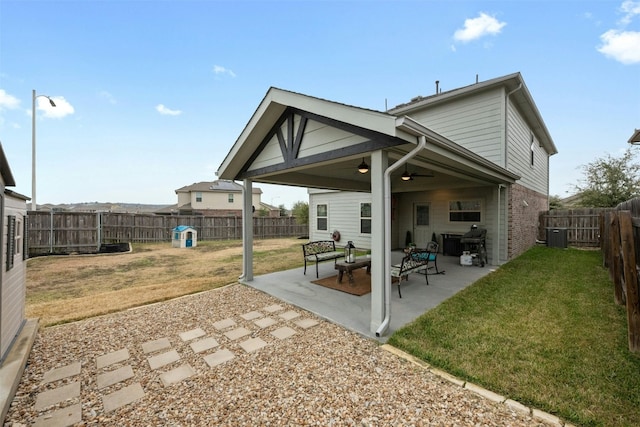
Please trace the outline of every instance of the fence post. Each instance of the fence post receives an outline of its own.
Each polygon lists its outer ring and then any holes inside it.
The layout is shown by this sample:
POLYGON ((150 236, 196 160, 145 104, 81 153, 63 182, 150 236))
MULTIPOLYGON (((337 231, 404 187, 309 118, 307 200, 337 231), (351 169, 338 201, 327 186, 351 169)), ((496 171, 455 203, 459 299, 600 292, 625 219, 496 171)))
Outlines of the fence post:
POLYGON ((634 238, 632 219, 630 211, 619 211, 620 232, 620 236, 624 267, 624 273, 626 289, 626 293, 628 328, 628 334, 629 350, 636 353, 640 351, 640 297, 638 287, 638 276, 636 266, 636 260, 634 238))
POLYGON ((614 211, 609 214, 609 238, 607 255, 609 258, 608 262, 610 274, 610 276, 614 284, 614 300, 617 305, 625 305, 625 297, 622 282, 623 278, 621 276, 622 269, 620 256, 622 256, 621 249, 621 232, 618 212, 614 211))

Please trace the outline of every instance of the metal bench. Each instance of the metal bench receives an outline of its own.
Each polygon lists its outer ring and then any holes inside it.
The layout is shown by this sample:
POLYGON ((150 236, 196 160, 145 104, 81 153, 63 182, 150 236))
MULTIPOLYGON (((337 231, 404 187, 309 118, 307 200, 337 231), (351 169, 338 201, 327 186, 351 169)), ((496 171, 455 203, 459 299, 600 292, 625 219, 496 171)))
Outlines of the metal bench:
POLYGON ((335 241, 331 240, 327 240, 325 241, 314 241, 302 245, 304 260, 304 273, 306 276, 307 262, 315 262, 316 266, 316 276, 319 277, 318 267, 318 263, 330 260, 334 260, 334 264, 338 258, 344 257, 344 251, 337 251, 335 247, 335 241))

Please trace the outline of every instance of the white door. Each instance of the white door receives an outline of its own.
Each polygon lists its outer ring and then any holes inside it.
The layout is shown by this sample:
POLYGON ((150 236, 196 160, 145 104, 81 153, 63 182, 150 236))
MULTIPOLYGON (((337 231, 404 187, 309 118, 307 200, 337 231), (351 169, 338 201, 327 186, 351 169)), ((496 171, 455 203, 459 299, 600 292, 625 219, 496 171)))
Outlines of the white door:
POLYGON ((430 224, 430 207, 429 203, 420 202, 422 203, 414 203, 413 216, 413 238, 414 242, 418 248, 425 248, 427 244, 431 239, 432 230, 430 224))

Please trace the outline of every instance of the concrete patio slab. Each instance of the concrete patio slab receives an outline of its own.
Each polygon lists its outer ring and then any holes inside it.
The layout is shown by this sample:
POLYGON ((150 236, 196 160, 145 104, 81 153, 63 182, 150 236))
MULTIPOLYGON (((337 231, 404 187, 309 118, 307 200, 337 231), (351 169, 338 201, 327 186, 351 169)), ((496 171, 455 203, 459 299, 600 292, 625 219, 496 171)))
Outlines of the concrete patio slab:
POLYGON ((227 329, 236 325, 236 323, 233 319, 229 318, 228 318, 217 322, 213 325, 215 329, 220 330, 227 329))
POLYGON ((284 308, 280 305, 276 304, 277 305, 272 305, 264 308, 264 312, 265 311, 269 313, 273 313, 279 311, 280 311, 284 308))
POLYGON ((317 320, 309 318, 305 318, 294 322, 294 324, 303 329, 307 329, 317 325, 320 323, 317 320))
POLYGON ((160 375, 160 379, 165 387, 182 381, 185 379, 195 375, 196 374, 193 368, 189 364, 185 364, 166 372, 160 375))
POLYGON ((262 329, 266 328, 273 325, 277 323, 277 320, 276 320, 271 317, 265 317, 254 322, 254 324, 255 324, 262 329))
POLYGON ((34 407, 37 410, 41 410, 58 403, 65 401, 65 400, 75 398, 80 396, 80 382, 77 381, 72 383, 53 389, 42 392, 37 395, 34 407))
POLYGON ((285 326, 285 327, 280 328, 272 332, 271 331, 271 335, 281 340, 286 339, 296 334, 295 330, 289 327, 285 326))
POLYGON ((265 341, 259 338, 252 338, 240 343, 240 345, 247 353, 251 353, 256 351, 268 345, 265 341))
POLYGON ((168 338, 162 338, 150 341, 149 341, 142 344, 143 353, 147 354, 152 353, 170 348, 171 346, 170 342, 168 338))
POLYGON ((97 368, 100 369, 120 362, 130 359, 130 354, 127 348, 116 351, 103 355, 97 357, 96 362, 97 368))
POLYGON ((235 356, 230 350, 226 349, 222 349, 204 357, 205 362, 212 368, 216 366, 231 360, 235 358, 235 356))
POLYGON ((32 427, 67 427, 82 422, 82 413, 81 404, 79 403, 68 407, 62 408, 45 415, 38 417, 32 427))
POLYGON ((167 352, 151 357, 147 359, 151 370, 155 370, 172 363, 178 360, 180 360, 180 356, 176 350, 172 350, 167 352))
POLYGON ((300 313, 299 313, 295 311, 291 310, 286 312, 278 315, 280 317, 285 320, 290 320, 300 317, 300 313))
POLYGON ((248 313, 246 313, 241 315, 242 318, 249 321, 252 320, 263 317, 264 315, 261 313, 257 311, 252 311, 248 313))
POLYGON ((219 346, 218 342, 214 337, 210 337, 197 341, 193 342, 189 345, 195 353, 200 353, 219 346))
POLYGON ((53 369, 45 373, 43 379, 42 384, 45 384, 57 381, 61 379, 67 378, 72 376, 79 375, 81 371, 81 362, 76 362, 59 368, 53 369))
POLYGON ((97 375, 96 384, 98 389, 102 389, 125 380, 133 377, 134 373, 132 368, 129 364, 118 369, 101 374, 97 375))
POLYGON ((245 328, 241 327, 227 332, 223 334, 229 339, 232 340, 236 340, 245 336, 251 334, 251 331, 245 328))
POLYGON ((135 383, 117 391, 102 397, 104 410, 108 413, 128 404, 132 403, 144 397, 144 391, 140 383, 135 383))
POLYGON ((179 335, 182 341, 185 342, 190 341, 192 340, 206 335, 206 333, 203 329, 199 328, 197 328, 192 330, 180 333, 179 335))

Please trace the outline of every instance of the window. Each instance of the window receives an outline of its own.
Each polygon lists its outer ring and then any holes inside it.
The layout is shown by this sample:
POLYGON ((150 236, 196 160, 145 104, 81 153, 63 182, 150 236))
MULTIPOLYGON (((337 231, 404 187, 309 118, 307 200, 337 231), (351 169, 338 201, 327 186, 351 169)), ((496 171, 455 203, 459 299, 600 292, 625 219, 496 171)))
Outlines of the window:
POLYGON ((7 216, 7 236, 6 259, 6 270, 8 271, 13 268, 14 264, 15 243, 16 231, 16 217, 11 215, 7 216))
POLYGON ((202 202, 202 192, 196 192, 196 202, 202 202))
POLYGON ((15 249, 14 254, 16 255, 20 255, 22 250, 22 226, 21 222, 18 218, 16 221, 15 230, 15 249))
POLYGON ((229 203, 233 203, 234 201, 234 194, 230 193, 228 195, 228 201, 229 203))
POLYGON ((535 145, 534 136, 532 132, 530 135, 531 144, 530 145, 530 159, 531 167, 535 166, 534 165, 534 149, 535 145))
POLYGON ((360 232, 364 234, 371 234, 371 203, 360 203, 360 232))
POLYGON ((449 201, 449 222, 481 222, 481 200, 471 200, 467 201, 449 201))
POLYGON ((316 212, 317 230, 328 230, 328 215, 327 217, 328 210, 326 204, 318 204, 316 208, 316 212))

